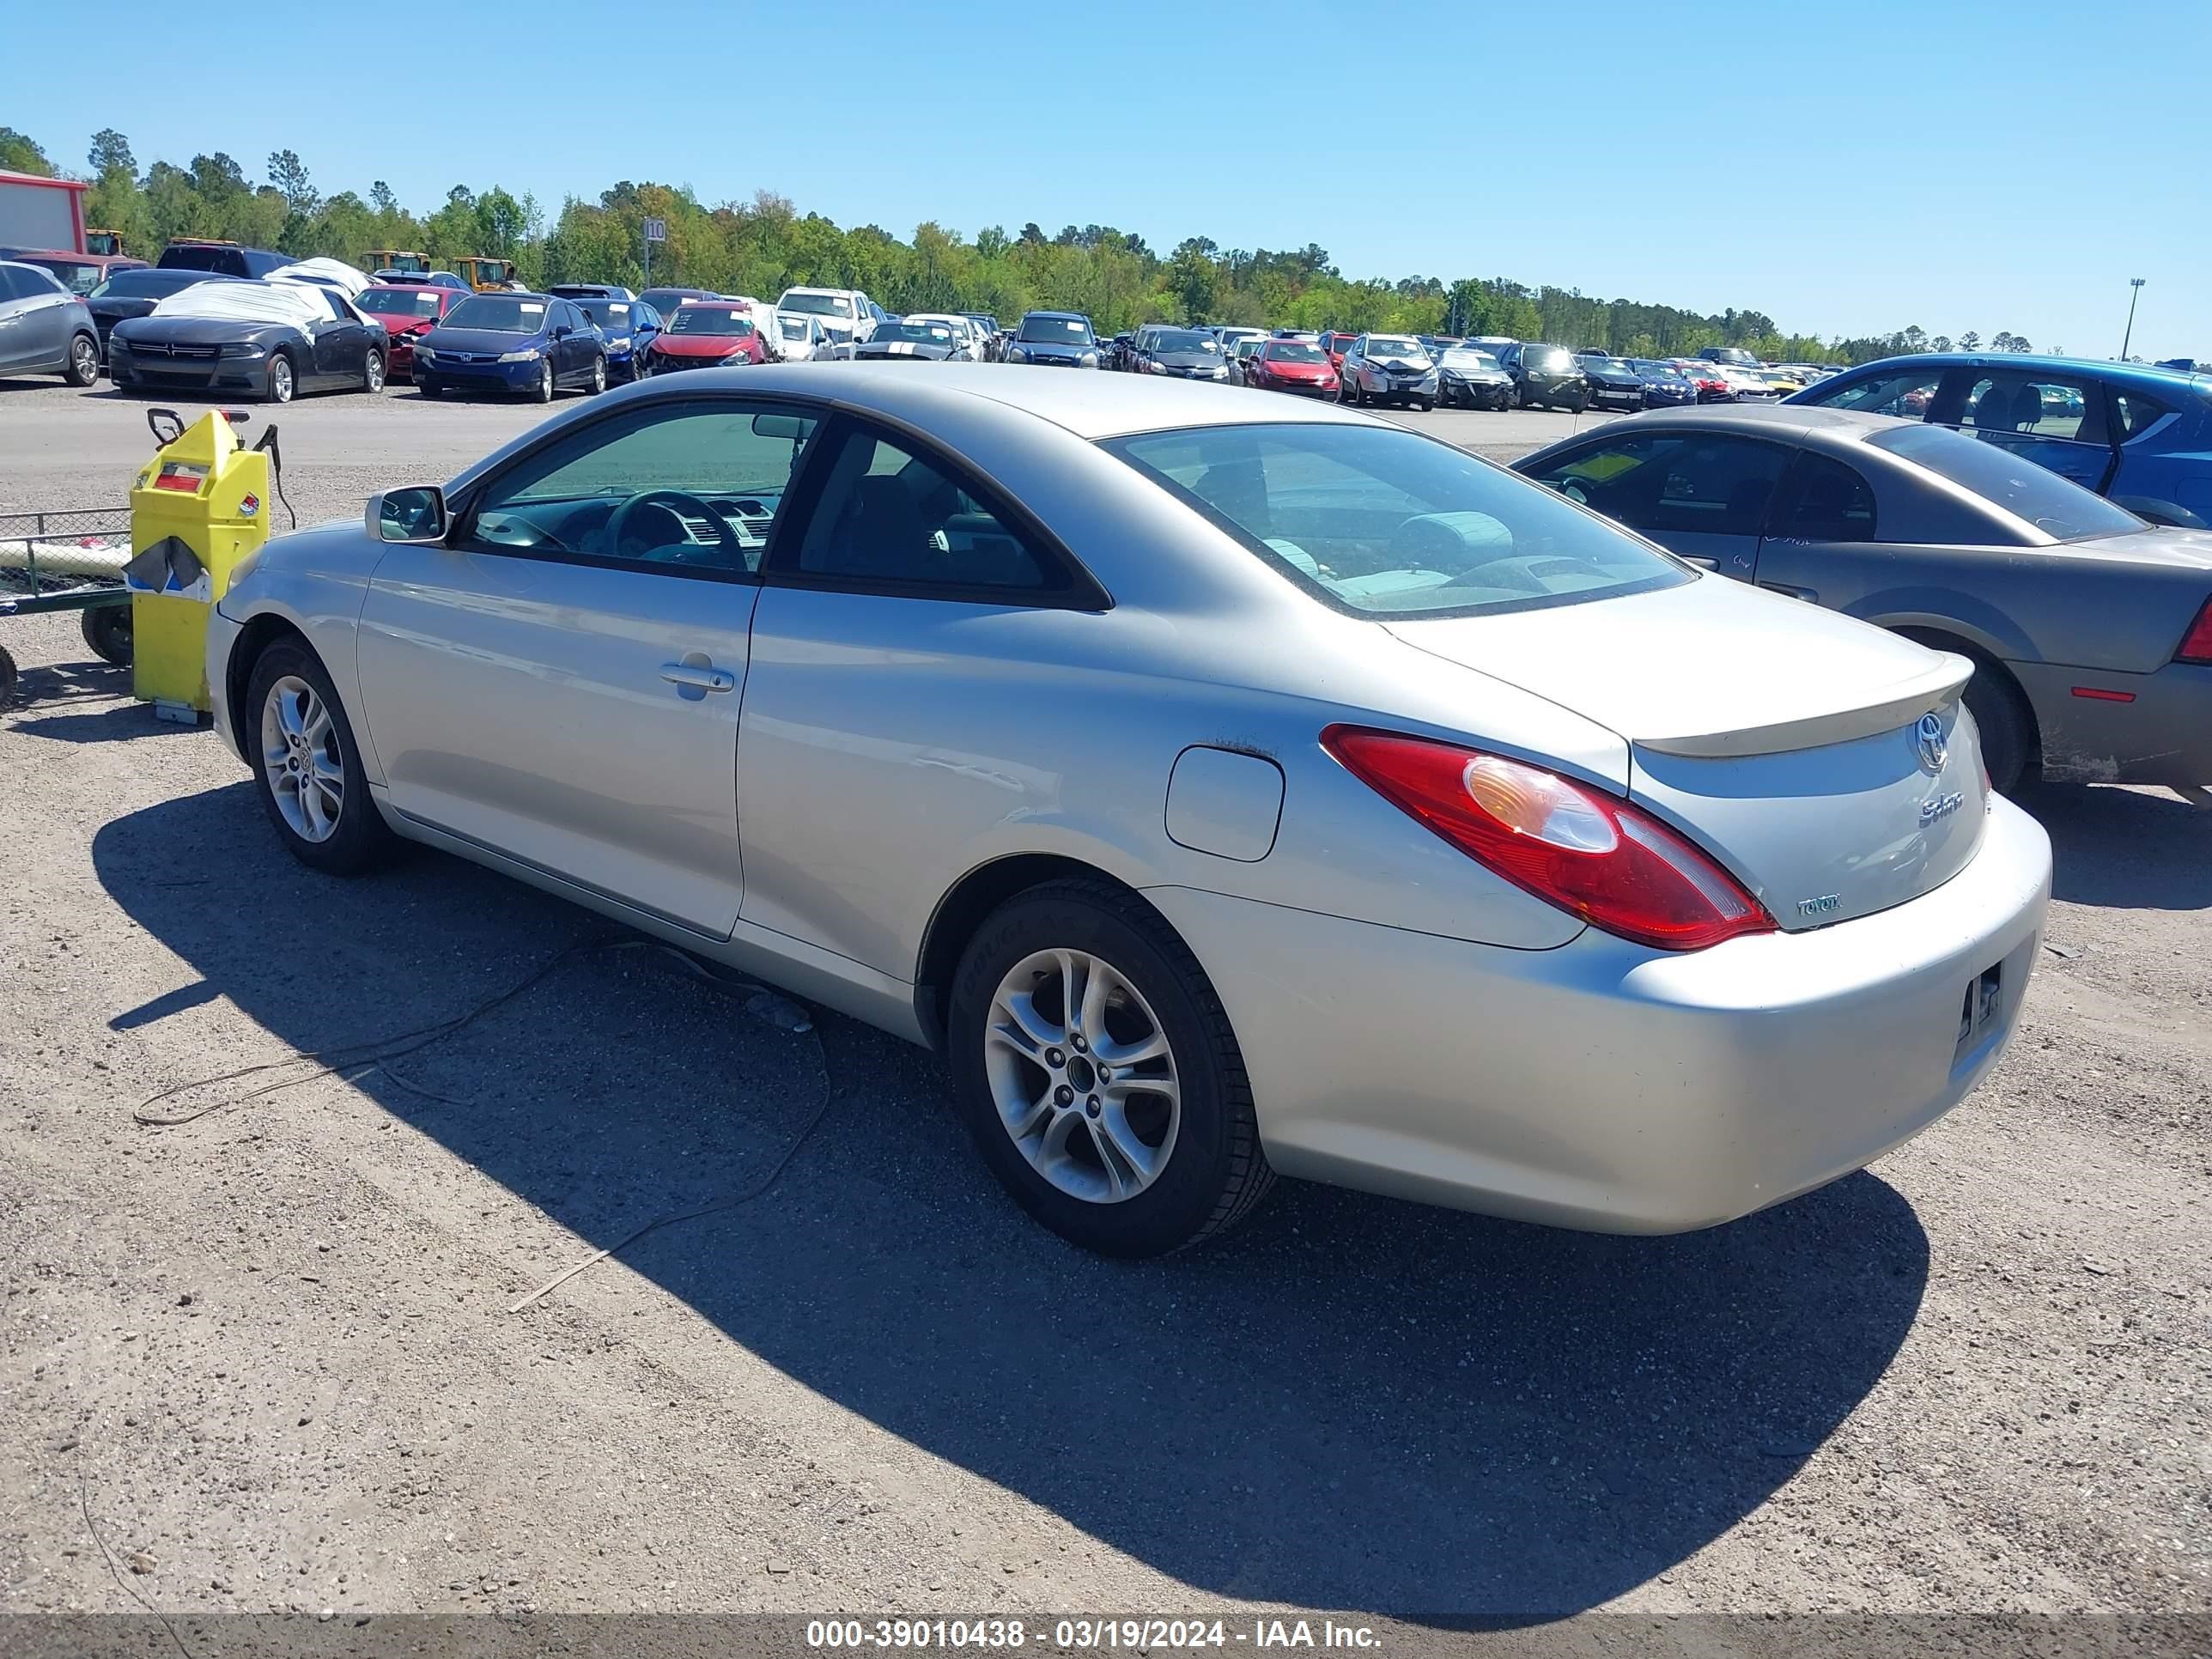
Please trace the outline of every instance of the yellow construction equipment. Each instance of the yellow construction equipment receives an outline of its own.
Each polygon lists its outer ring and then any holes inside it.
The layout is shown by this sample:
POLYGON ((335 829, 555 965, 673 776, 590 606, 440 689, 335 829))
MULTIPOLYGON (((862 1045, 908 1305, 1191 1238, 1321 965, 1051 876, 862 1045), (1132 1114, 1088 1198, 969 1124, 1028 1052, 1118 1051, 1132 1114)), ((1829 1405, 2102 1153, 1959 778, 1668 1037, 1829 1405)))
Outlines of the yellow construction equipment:
POLYGON ((453 261, 455 273, 477 291, 496 291, 512 287, 515 278, 515 264, 512 260, 479 256, 466 256, 453 261))
POLYGON ((267 540, 273 428, 253 450, 241 446, 231 418, 212 410, 188 428, 170 410, 149 412, 156 436, 167 440, 137 477, 131 494, 132 556, 123 570, 131 597, 135 696, 153 703, 160 717, 195 723, 211 708, 205 673, 205 641, 210 606, 226 592, 235 568, 267 540))

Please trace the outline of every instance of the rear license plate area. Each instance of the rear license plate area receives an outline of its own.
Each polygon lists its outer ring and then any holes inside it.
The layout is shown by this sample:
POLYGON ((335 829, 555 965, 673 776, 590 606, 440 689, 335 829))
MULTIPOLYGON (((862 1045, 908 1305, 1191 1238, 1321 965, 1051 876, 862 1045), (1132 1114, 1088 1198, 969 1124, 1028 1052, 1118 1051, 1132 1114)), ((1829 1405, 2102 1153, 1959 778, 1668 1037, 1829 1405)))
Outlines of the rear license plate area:
POLYGON ((1994 1033, 2002 1016, 2003 963, 2001 960, 1983 970, 1966 987, 1960 1010, 1954 1060, 1963 1058, 1994 1033))

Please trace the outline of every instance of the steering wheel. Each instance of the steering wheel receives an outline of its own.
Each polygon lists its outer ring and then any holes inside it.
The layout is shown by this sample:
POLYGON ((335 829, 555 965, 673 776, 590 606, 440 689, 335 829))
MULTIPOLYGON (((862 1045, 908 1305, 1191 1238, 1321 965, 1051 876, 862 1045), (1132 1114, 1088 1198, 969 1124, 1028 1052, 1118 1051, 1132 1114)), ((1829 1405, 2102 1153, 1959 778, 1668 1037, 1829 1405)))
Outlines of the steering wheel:
MULTIPOLYGON (((719 534, 718 553, 726 556, 728 568, 745 568, 743 546, 726 520, 706 502, 684 491, 663 489, 647 490, 630 495, 616 508, 606 523, 607 544, 615 556, 623 556, 623 536, 635 513, 647 507, 658 508, 674 520, 681 508, 686 516, 712 523, 719 534)), ((688 544, 690 533, 678 518, 677 528, 685 532, 684 538, 688 544)), ((690 562, 679 556, 671 562, 690 562)))

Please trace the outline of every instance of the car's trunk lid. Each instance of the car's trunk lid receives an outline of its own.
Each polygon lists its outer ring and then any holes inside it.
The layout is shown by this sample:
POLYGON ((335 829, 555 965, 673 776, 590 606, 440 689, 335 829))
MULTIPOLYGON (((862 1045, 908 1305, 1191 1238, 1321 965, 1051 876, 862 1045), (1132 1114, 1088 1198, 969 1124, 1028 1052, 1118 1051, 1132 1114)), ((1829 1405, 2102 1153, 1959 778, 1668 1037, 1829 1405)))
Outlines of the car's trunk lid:
POLYGON ((1940 885, 1970 861, 1983 834, 1986 801, 1978 746, 1958 697, 1972 665, 1832 613, 1710 576, 1669 589, 1620 599, 1468 618, 1394 621, 1390 631, 1408 644, 1522 687, 1611 728, 1631 744, 1631 798, 1674 823, 1729 866, 1790 931, 1887 909, 1940 885))

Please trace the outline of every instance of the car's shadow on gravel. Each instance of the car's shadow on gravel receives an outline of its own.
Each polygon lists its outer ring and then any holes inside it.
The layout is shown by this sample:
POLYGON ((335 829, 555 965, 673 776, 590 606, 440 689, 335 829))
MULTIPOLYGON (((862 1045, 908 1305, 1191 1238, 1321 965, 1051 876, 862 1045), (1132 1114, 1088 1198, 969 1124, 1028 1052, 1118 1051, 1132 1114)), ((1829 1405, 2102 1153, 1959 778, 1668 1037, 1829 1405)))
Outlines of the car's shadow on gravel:
MULTIPOLYGON (((819 1031, 832 1091, 829 1116, 778 1187, 748 1207, 660 1231, 625 1252, 623 1261, 799 1383, 921 1449, 1019 1495, 1195 1592, 1474 1626, 1557 1617, 1601 1603, 1676 1565, 1766 1499, 1844 1420, 1887 1368, 1913 1323, 1928 1272, 1928 1242, 1910 1206, 1868 1174, 1730 1226, 1673 1240, 1577 1236, 1288 1182, 1231 1238, 1170 1261, 1131 1267, 1084 1256, 1032 1224, 1001 1197, 953 1121, 935 1058, 831 1015, 819 1031)), ((451 1040, 357 1080, 365 1109, 401 1118, 596 1246, 755 1180, 821 1097, 814 1041, 752 1018, 647 951, 580 957, 451 1040)), ((357 883, 316 878, 281 852, 244 782, 114 819, 93 846, 100 880, 128 915, 278 1040, 307 1050, 424 1025, 471 1006, 607 923, 454 860, 428 854, 357 883), (216 849, 222 878, 196 886, 171 878, 180 849, 216 849)), ((507 1301, 584 1253, 513 1265, 507 1301)), ((552 1295, 568 1303, 620 1294, 606 1266, 552 1295)))
POLYGON ((2032 792, 2021 803, 2046 828, 2054 846, 2053 896, 2058 900, 2100 907, 2176 910, 2212 909, 2212 814, 2165 792, 2088 786, 2051 786, 2032 792))

